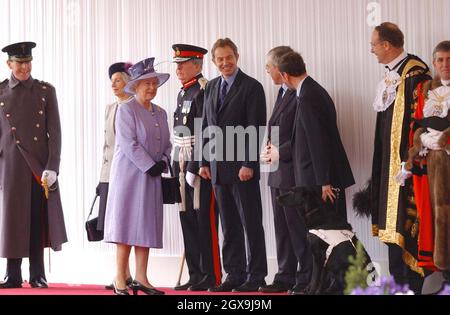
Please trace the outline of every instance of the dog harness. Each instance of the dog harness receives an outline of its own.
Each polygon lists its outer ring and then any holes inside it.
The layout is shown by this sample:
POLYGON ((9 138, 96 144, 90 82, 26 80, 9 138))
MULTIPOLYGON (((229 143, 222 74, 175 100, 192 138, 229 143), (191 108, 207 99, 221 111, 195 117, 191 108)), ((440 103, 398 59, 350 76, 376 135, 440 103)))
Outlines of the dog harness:
POLYGON ((324 267, 326 265, 329 258, 334 248, 340 244, 344 242, 349 241, 356 250, 356 247, 352 240, 355 235, 354 233, 348 230, 309 230, 309 232, 315 235, 329 245, 326 252, 326 258, 324 263, 324 267))

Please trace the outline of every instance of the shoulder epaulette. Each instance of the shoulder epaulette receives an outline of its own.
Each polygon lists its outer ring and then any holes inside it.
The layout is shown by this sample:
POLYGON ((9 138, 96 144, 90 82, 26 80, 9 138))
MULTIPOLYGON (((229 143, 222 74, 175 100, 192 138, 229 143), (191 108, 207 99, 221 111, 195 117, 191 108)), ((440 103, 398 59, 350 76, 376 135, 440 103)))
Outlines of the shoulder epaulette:
POLYGON ((6 79, 0 83, 0 87, 2 87, 8 83, 9 81, 9 79, 6 79))
POLYGON ((54 89, 54 86, 51 84, 47 82, 39 80, 36 80, 43 87, 43 89, 49 88, 54 89))
POLYGON ((209 81, 205 78, 203 77, 198 80, 198 81, 200 85, 201 90, 205 90, 206 86, 208 82, 209 81))

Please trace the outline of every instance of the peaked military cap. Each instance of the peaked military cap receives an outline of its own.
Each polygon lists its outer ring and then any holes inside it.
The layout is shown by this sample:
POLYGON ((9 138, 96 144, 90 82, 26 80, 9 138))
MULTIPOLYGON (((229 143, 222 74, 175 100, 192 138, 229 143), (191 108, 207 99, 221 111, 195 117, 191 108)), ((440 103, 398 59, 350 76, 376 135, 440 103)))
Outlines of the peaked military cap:
POLYGON ((174 56, 173 61, 176 63, 180 63, 193 59, 203 59, 204 57, 208 52, 206 49, 196 46, 184 44, 176 44, 172 46, 172 47, 175 53, 174 56))
POLYGON ((27 62, 32 60, 33 59, 32 54, 32 49, 36 47, 36 43, 32 42, 19 42, 21 43, 17 43, 9 45, 3 48, 2 51, 8 54, 9 60, 14 61, 23 62, 27 62))

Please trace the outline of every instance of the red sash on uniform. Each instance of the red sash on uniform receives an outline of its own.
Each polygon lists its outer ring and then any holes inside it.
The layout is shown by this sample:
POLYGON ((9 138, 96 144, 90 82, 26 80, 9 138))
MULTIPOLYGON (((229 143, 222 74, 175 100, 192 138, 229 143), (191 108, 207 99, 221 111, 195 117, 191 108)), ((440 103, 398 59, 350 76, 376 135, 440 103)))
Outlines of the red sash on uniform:
MULTIPOLYGON (((425 174, 421 176, 413 175, 413 184, 416 204, 418 213, 419 223, 418 252, 418 266, 431 270, 436 271, 438 270, 433 261, 434 247, 434 221, 432 212, 430 195, 429 190, 428 176, 425 174)), ((420 120, 424 118, 423 111, 425 103, 425 99, 423 93, 423 83, 420 83, 417 88, 418 94, 418 102, 414 117, 416 121, 420 120)), ((411 127, 410 136, 410 147, 412 147, 414 131, 411 127)))

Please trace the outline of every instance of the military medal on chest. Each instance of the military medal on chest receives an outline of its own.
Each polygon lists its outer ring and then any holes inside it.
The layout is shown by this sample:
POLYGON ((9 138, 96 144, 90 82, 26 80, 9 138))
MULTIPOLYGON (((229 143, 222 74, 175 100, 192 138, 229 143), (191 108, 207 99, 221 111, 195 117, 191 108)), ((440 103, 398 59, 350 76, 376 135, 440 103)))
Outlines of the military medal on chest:
POLYGON ((186 125, 188 120, 188 116, 191 110, 192 102, 193 101, 185 101, 183 102, 182 111, 183 116, 184 114, 183 120, 183 124, 186 125))

